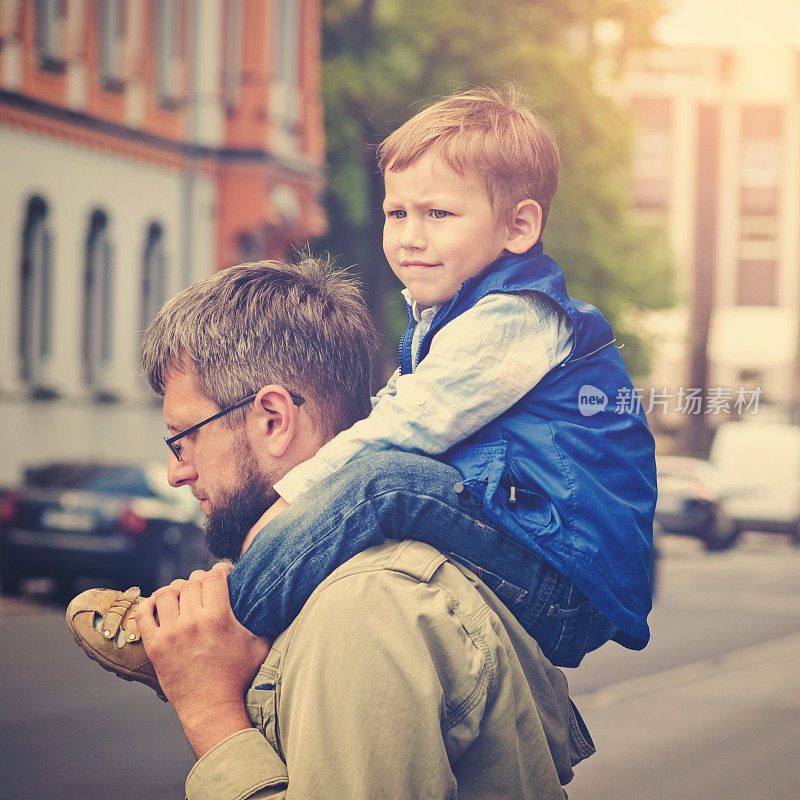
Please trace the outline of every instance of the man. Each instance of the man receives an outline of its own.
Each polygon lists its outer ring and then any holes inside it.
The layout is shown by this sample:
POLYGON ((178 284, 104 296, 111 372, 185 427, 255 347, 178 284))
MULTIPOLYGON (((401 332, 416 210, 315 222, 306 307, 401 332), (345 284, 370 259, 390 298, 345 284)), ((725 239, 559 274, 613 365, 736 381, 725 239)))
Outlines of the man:
MULTIPOLYGON (((186 783, 187 798, 562 798, 574 764, 594 751, 569 698, 564 675, 551 665, 497 597, 474 574, 424 543, 387 541, 350 559, 315 590, 293 623, 271 645, 243 628, 232 614, 223 564, 172 584, 133 606, 138 629, 162 690, 175 709, 198 759, 186 783)), ((273 516, 274 482, 369 410, 369 362, 375 339, 363 301, 351 280, 310 259, 293 266, 271 262, 230 268, 184 290, 162 308, 143 342, 143 365, 152 387, 164 397, 164 417, 171 432, 168 474, 173 486, 190 485, 206 516, 208 548, 218 557, 238 558, 273 516)), ((452 477, 447 466, 406 455, 409 474, 452 477)), ((124 609, 116 611, 117 627, 139 638, 124 609)), ((367 469, 378 472, 396 456, 390 452, 369 460, 367 469)))

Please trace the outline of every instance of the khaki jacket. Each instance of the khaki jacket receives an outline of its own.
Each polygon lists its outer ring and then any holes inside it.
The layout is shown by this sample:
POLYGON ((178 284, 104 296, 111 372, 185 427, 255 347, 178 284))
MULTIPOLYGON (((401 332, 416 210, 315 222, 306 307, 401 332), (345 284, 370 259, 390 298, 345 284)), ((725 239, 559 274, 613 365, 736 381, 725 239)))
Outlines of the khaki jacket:
POLYGON ((187 777, 186 795, 189 800, 265 800, 271 798, 374 800, 384 799, 563 800, 573 765, 595 751, 587 732, 569 699, 564 673, 552 666, 499 600, 473 574, 426 544, 408 541, 371 548, 345 563, 317 588, 292 625, 275 642, 245 699, 254 728, 231 735, 200 759, 187 777))

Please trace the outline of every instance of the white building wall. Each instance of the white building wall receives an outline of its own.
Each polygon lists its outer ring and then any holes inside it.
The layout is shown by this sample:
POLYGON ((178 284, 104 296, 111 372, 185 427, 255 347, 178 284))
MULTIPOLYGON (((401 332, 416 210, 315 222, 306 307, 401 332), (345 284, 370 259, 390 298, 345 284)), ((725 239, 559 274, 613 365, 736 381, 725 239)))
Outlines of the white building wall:
POLYGON ((20 465, 52 458, 95 457, 118 459, 164 458, 166 450, 159 438, 163 428, 160 411, 138 374, 137 348, 139 337, 143 256, 148 226, 155 221, 163 228, 167 296, 214 271, 215 189, 212 177, 197 172, 189 185, 182 172, 11 127, 0 126, 0 273, 3 289, 0 293, 0 483, 13 480, 20 465), (43 366, 45 385, 58 391, 56 400, 32 400, 19 380, 20 268, 22 230, 28 200, 37 194, 47 203, 53 242, 53 345, 51 358, 43 366), (91 214, 98 209, 108 215, 110 240, 113 247, 113 356, 104 388, 119 398, 117 403, 98 403, 82 383, 81 345, 86 241, 91 214), (187 264, 180 249, 188 235, 194 243, 192 261, 187 264), (184 208, 188 184, 193 192, 192 217, 187 220, 184 208))
MULTIPOLYGON (((624 103, 633 97, 660 97, 672 101, 671 197, 667 225, 675 256, 678 302, 685 308, 654 315, 650 322, 659 330, 651 380, 657 387, 675 378, 674 360, 666 354, 680 338, 688 345, 692 322, 688 313, 696 236, 695 203, 697 184, 697 110, 703 103, 719 108, 719 163, 714 306, 709 353, 709 386, 740 386, 743 371, 756 371, 767 396, 780 404, 795 399, 800 391, 795 377, 800 312, 800 106, 797 88, 798 48, 745 46, 727 49, 725 53, 711 48, 664 48, 634 56, 625 75, 608 83, 607 92, 624 103), (777 305, 762 309, 763 326, 755 330, 746 327, 752 323, 751 306, 737 306, 737 273, 740 250, 740 209, 742 108, 767 105, 780 106, 783 118, 783 146, 779 211, 777 305), (685 326, 683 338, 678 336, 676 326, 685 326), (730 59, 726 69, 720 70, 723 57, 730 59)), ((687 379, 689 350, 684 348, 681 384, 687 379)))

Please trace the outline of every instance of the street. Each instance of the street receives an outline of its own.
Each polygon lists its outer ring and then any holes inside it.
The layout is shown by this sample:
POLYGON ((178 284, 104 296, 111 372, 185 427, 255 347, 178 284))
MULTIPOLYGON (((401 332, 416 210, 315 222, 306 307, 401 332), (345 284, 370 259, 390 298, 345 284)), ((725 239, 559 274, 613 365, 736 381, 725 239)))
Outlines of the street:
POLYGON ((800 764, 795 753, 800 735, 800 553, 783 537, 752 533, 732 552, 707 554, 695 540, 664 537, 660 592, 650 619, 653 640, 643 653, 631 653, 611 644, 588 656, 577 671, 567 671, 573 696, 589 728, 599 752, 576 770, 576 777, 567 789, 570 800, 672 800, 747 799, 794 800, 798 795, 800 764))
MULTIPOLYGON (((587 658, 579 669, 567 671, 573 696, 589 727, 599 753, 576 769, 576 778, 567 788, 571 800, 705 800, 709 798, 795 800, 800 782, 800 761, 793 754, 800 737, 800 553, 784 537, 751 533, 731 552, 708 554, 695 540, 663 537, 659 595, 651 619, 653 642, 640 654, 609 644, 587 658)), ((172 710, 145 687, 120 681, 88 661, 68 635, 60 608, 35 595, 25 600, 0 600, 0 721, 3 733, 0 773, 4 796, 26 798, 157 800, 182 797, 183 779, 194 761, 172 710)))

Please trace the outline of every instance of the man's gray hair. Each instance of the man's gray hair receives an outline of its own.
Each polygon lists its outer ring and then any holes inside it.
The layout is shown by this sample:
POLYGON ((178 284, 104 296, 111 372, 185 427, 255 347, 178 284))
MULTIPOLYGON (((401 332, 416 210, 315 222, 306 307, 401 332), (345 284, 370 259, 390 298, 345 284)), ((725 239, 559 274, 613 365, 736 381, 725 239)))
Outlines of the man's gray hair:
MULTIPOLYGON (((370 413, 371 360, 378 340, 356 279, 327 261, 308 257, 295 263, 266 261, 229 267, 179 292, 162 307, 146 331, 141 346, 142 369, 153 390, 162 396, 169 371, 190 368, 195 372, 197 391, 222 409, 259 390, 263 385, 276 384, 304 397, 319 431, 328 439, 370 413)), ((246 412, 238 409, 224 419, 233 428, 242 422, 246 412)))

